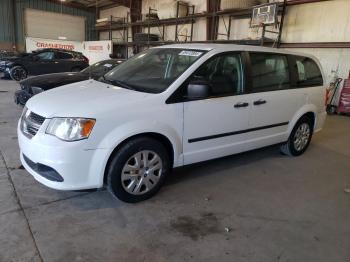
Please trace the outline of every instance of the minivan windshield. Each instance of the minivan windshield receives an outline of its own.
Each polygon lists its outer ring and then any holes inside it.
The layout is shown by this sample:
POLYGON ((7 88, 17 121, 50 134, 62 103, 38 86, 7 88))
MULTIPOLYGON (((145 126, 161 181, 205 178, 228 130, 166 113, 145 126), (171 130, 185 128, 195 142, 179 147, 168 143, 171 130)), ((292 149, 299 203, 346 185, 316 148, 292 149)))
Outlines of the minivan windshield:
POLYGON ((150 49, 136 55, 109 72, 99 80, 101 81, 122 87, 142 92, 153 93, 160 93, 164 91, 186 70, 206 52, 203 50, 195 50, 172 48, 153 48, 155 49, 150 49))

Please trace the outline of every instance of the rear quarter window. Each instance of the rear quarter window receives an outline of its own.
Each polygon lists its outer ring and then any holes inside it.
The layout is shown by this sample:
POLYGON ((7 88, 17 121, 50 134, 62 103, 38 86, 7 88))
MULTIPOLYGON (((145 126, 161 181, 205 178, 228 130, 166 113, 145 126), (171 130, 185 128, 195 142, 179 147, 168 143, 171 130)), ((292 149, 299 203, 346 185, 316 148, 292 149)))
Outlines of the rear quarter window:
POLYGON ((63 52, 57 52, 56 54, 58 59, 72 59, 73 57, 73 55, 69 53, 63 52))
POLYGON ((324 82, 320 68, 318 66, 315 61, 307 57, 297 57, 299 56, 295 57, 295 67, 297 75, 297 79, 296 83, 297 87, 322 86, 324 82))

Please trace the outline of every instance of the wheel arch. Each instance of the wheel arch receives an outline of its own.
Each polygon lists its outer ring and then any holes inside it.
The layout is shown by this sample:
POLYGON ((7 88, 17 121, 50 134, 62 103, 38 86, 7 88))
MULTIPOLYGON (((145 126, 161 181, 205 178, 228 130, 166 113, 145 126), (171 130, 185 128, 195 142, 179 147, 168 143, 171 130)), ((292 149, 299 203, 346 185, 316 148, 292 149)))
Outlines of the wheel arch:
POLYGON ((312 126, 314 131, 315 130, 317 118, 317 109, 315 105, 308 105, 297 111, 292 120, 290 121, 288 129, 288 136, 290 135, 297 122, 303 117, 305 116, 309 117, 312 121, 312 126))
POLYGON ((111 161, 113 157, 123 145, 124 145, 128 142, 136 138, 143 137, 147 137, 152 138, 162 143, 165 147, 169 155, 170 161, 171 161, 170 166, 172 168, 174 164, 174 157, 176 152, 173 144, 168 137, 160 133, 154 132, 145 132, 143 133, 135 134, 125 139, 118 144, 109 155, 107 162, 104 169, 103 178, 103 183, 105 184, 106 182, 108 169, 110 165, 111 161))
POLYGON ((312 122, 312 126, 313 130, 315 129, 316 119, 316 114, 313 112, 308 112, 301 116, 302 117, 307 116, 312 122))
POLYGON ((14 69, 13 68, 18 66, 21 67, 28 73, 28 69, 22 64, 18 63, 14 63, 16 64, 11 65, 10 70, 14 69))

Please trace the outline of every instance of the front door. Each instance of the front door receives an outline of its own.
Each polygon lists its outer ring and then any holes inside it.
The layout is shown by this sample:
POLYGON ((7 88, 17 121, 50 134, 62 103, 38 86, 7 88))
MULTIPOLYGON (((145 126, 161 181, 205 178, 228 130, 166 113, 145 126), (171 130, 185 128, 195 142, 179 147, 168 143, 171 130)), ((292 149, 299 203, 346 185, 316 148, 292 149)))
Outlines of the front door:
POLYGON ((195 80, 204 80, 211 86, 210 95, 207 99, 192 101, 188 101, 184 103, 184 134, 183 138, 184 164, 188 164, 211 159, 244 151, 246 135, 245 131, 248 127, 248 122, 250 106, 248 102, 248 95, 243 94, 245 81, 240 53, 224 53, 211 58, 194 73, 185 84, 195 80))
POLYGON ((44 51, 46 52, 37 53, 39 54, 35 55, 33 60, 28 67, 29 74, 38 75, 52 73, 56 72, 57 62, 55 59, 55 53, 52 51, 44 51))

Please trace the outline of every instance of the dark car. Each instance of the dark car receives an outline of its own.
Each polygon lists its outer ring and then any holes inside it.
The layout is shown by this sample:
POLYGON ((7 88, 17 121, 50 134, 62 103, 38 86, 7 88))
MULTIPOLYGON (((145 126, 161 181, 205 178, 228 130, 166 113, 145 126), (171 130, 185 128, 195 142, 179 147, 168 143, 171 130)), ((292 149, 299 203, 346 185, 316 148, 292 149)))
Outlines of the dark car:
POLYGON ((5 58, 15 56, 16 54, 16 52, 12 51, 4 50, 0 50, 0 60, 5 58))
POLYGON ((20 84, 21 90, 15 91, 15 103, 22 105, 25 105, 28 99, 35 95, 44 91, 58 87, 64 85, 72 83, 86 80, 90 78, 94 79, 98 79, 111 70, 123 62, 122 60, 109 59, 111 60, 104 60, 96 63, 90 66, 79 72, 66 72, 62 73, 48 74, 37 76, 31 77, 21 81, 20 84))
POLYGON ((14 80, 19 81, 23 79, 27 78, 28 75, 37 75, 53 73, 66 72, 78 72, 85 68, 89 66, 89 61, 82 53, 78 52, 70 51, 59 49, 42 49, 29 53, 23 53, 16 56, 10 57, 5 58, 0 61, 0 71, 4 71, 5 75, 10 76, 14 80))

